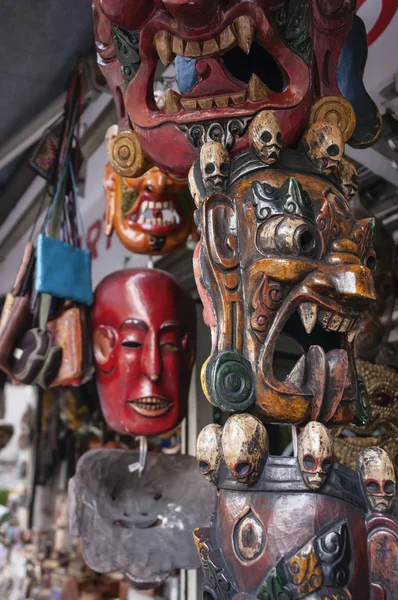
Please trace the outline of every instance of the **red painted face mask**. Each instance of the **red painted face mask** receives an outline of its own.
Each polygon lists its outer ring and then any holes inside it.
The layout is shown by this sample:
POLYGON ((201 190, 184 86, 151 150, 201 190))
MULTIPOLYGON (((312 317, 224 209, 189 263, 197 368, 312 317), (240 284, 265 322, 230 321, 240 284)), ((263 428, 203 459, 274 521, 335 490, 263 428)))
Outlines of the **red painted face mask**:
POLYGON ((103 280, 97 288, 92 316, 94 356, 98 388, 104 417, 111 428, 119 433, 148 436, 161 434, 176 427, 186 415, 187 403, 191 372, 195 357, 196 314, 193 300, 174 278, 165 272, 154 270, 127 270, 114 273, 103 280))

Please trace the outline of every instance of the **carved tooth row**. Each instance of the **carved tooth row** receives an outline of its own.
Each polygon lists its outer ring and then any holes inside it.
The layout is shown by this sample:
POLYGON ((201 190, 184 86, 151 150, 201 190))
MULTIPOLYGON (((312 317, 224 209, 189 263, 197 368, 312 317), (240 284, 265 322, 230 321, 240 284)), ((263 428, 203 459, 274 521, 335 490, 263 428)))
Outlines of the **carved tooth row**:
POLYGON ((227 51, 237 44, 246 54, 250 53, 255 31, 255 26, 252 20, 246 16, 240 16, 234 22, 235 33, 230 25, 218 36, 218 39, 213 38, 205 41, 185 41, 165 31, 158 32, 154 39, 154 44, 160 59, 165 66, 169 65, 176 55, 191 58, 197 58, 216 55, 227 51))
POLYGON ((343 333, 343 332, 347 333, 348 340, 351 342, 354 338, 356 333, 357 327, 357 320, 331 311, 319 311, 318 321, 322 326, 326 330, 343 333))
POLYGON ((190 111, 197 110, 208 110, 214 108, 225 108, 229 106, 236 106, 242 104, 246 101, 246 92, 244 91, 232 94, 206 98, 184 98, 179 94, 173 90, 169 89, 167 92, 163 109, 167 114, 179 112, 181 109, 190 111))

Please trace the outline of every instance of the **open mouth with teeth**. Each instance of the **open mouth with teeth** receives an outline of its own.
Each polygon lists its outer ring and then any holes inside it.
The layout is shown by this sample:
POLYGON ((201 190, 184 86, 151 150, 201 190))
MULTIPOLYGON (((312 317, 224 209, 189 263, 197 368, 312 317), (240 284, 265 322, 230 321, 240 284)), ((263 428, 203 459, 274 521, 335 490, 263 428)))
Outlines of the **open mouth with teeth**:
POLYGON ((279 393, 289 397, 301 396, 311 401, 311 413, 307 416, 313 420, 331 421, 341 402, 354 402, 356 397, 356 373, 352 346, 359 320, 359 315, 349 310, 336 312, 319 298, 319 302, 304 302, 292 304, 285 304, 286 308, 281 310, 271 327, 264 345, 263 371, 268 385, 279 393), (301 356, 288 374, 281 379, 276 376, 276 351, 279 343, 283 339, 293 341, 300 347, 301 356))
POLYGON ((130 226, 140 230, 151 235, 166 235, 178 230, 184 226, 184 219, 177 207, 172 196, 166 200, 161 200, 154 198, 145 193, 140 200, 135 204, 133 209, 129 213, 127 218, 130 226))
POLYGON ((146 397, 135 400, 129 401, 128 404, 139 414, 143 416, 150 417, 155 417, 164 415, 168 411, 171 406, 171 402, 162 397, 156 396, 152 396, 150 397, 146 397))
POLYGON ((260 7, 252 3, 242 2, 232 8, 223 21, 214 31, 208 31, 201 37, 196 34, 187 39, 180 36, 176 22, 150 21, 141 32, 140 44, 141 66, 127 92, 127 105, 135 107, 132 118, 139 127, 151 128, 170 120, 180 124, 208 119, 251 116, 264 108, 294 108, 302 101, 310 85, 309 70, 304 60, 286 46, 282 40, 276 39, 264 13, 260 7), (168 66, 177 56, 189 59, 196 70, 191 89, 168 90, 164 107, 157 110, 152 88, 158 59, 168 66), (146 98, 142 92, 143 88, 147 90, 146 98))

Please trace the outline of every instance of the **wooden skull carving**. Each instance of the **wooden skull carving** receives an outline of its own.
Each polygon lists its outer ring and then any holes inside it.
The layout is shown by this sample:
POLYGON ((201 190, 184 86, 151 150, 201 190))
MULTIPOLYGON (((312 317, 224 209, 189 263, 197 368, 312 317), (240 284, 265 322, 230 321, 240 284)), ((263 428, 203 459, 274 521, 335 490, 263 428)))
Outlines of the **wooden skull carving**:
POLYGON ((269 111, 261 111, 253 120, 249 129, 249 139, 252 148, 260 159, 266 164, 271 165, 277 161, 282 147, 282 132, 277 118, 269 111))
POLYGON ((202 179, 207 193, 209 194, 216 191, 225 191, 227 187, 228 181, 230 162, 229 154, 223 146, 218 142, 208 142, 202 146, 200 157, 200 166, 202 175, 202 179))
POLYGON ((317 121, 306 131, 303 137, 303 145, 309 157, 316 167, 318 169, 328 176, 336 170, 343 156, 344 150, 344 141, 343 136, 339 128, 336 124, 324 121, 317 121))
POLYGON ((320 489, 329 473, 333 464, 333 438, 326 428, 321 423, 315 422, 307 424, 300 436, 298 451, 298 458, 303 478, 307 486, 315 491, 320 489))
POLYGON ((370 447, 363 450, 358 456, 357 462, 369 506, 372 511, 381 512, 386 512, 391 508, 395 495, 395 489, 396 479, 393 465, 387 453, 382 449, 378 447, 370 447))

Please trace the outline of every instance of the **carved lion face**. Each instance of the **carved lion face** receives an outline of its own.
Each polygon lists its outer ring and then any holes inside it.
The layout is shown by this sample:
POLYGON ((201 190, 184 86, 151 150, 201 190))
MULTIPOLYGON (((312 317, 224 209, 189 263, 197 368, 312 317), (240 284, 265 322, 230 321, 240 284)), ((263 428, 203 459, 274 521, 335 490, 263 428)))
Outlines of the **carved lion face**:
POLYGON ((249 151, 236 159, 232 167, 228 194, 214 194, 207 197, 200 207, 202 240, 196 253, 195 266, 198 286, 205 308, 205 317, 212 330, 213 350, 203 369, 203 379, 209 400, 227 410, 245 410, 252 407, 269 421, 297 423, 313 420, 338 424, 352 421, 356 411, 357 381, 353 356, 353 342, 358 321, 365 308, 376 297, 371 270, 375 265, 372 241, 373 223, 371 219, 355 220, 343 196, 331 181, 310 172, 298 174, 287 167, 300 160, 298 153, 286 153, 276 169, 264 168, 249 151), (282 343, 298 348, 297 362, 283 378, 277 373, 275 356, 282 343))

